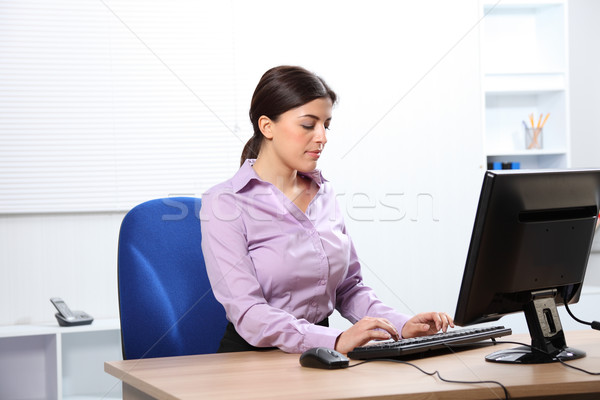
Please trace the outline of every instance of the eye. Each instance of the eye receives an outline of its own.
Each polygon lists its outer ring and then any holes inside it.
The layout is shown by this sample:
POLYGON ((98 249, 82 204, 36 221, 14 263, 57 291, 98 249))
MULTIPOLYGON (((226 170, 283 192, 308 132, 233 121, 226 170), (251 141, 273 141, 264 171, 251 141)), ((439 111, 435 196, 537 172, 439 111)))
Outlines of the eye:
POLYGON ((307 130, 311 130, 314 129, 314 125, 302 125, 303 128, 307 130))

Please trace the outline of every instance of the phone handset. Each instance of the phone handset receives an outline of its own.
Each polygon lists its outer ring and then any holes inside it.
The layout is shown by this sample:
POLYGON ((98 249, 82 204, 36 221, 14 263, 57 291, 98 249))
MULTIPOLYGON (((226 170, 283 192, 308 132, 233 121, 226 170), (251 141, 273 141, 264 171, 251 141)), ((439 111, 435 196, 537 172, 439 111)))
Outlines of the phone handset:
POLYGON ((91 324, 93 319, 90 315, 82 311, 72 311, 62 299, 57 297, 50 298, 50 300, 58 311, 55 316, 60 326, 71 326, 91 324))

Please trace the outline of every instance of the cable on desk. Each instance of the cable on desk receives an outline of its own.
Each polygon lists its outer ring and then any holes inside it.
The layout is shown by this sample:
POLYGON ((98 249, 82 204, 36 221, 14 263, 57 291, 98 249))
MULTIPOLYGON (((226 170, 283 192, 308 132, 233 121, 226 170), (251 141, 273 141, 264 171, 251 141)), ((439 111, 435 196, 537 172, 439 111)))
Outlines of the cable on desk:
MULTIPOLYGON (((513 341, 498 340, 495 338, 491 338, 491 341, 495 344, 513 344, 527 347, 533 350, 543 354, 554 360, 555 357, 549 353, 543 350, 536 348, 529 344, 513 341)), ((579 367, 576 367, 567 363, 563 360, 557 357, 556 358, 563 366, 594 376, 600 376, 600 372, 592 372, 579 367)), ((461 344, 456 345, 454 344, 445 344, 445 346, 452 350, 452 348, 471 346, 485 346, 490 344, 483 342, 481 343, 472 343, 463 345, 461 344)))
POLYGON ((350 368, 365 364, 365 363, 377 361, 391 362, 403 364, 411 366, 415 368, 424 374, 431 376, 435 375, 442 381, 448 383, 473 384, 494 384, 500 386, 504 392, 506 400, 510 398, 508 391, 504 385, 500 382, 491 380, 471 381, 450 380, 442 377, 439 371, 429 372, 424 370, 415 364, 406 361, 395 359, 383 359, 371 359, 367 360, 345 367, 346 368, 350 368))
MULTIPOLYGON (((555 357, 549 353, 543 350, 536 348, 531 345, 520 342, 512 341, 498 341, 495 343, 502 344, 514 344, 524 346, 547 356, 553 360, 555 357)), ((563 366, 594 376, 599 376, 600 372, 592 372, 579 367, 574 366, 569 364, 557 357, 556 358, 563 366)))
MULTIPOLYGON (((507 388, 500 382, 491 380, 471 381, 450 380, 442 377, 439 371, 429 372, 412 363, 406 361, 395 359, 370 359, 345 367, 346 368, 352 368, 369 362, 378 361, 391 362, 409 365, 415 368, 421 372, 429 376, 432 376, 436 375, 441 381, 449 383, 474 384, 494 384, 500 386, 504 392, 506 400, 510 398, 507 388)), ((527 347, 533 350, 548 356, 550 358, 554 359, 555 357, 549 353, 525 343, 513 341, 496 340, 495 338, 491 338, 494 345, 501 344, 513 344, 527 347)), ((600 372, 592 372, 569 364, 557 357, 556 358, 563 366, 594 376, 600 375, 600 372)), ((446 347, 452 351, 452 347, 462 347, 462 345, 452 345, 446 344, 446 347)), ((470 347, 475 343, 469 343, 470 347)))

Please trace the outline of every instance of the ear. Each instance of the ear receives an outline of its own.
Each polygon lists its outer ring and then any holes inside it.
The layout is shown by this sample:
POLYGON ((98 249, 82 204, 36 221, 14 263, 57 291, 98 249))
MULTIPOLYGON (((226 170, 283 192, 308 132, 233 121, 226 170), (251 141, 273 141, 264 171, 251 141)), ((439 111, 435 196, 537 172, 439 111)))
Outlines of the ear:
POLYGON ((261 132, 266 139, 272 139, 273 137, 273 132, 274 124, 272 120, 263 114, 259 119, 258 122, 258 126, 261 132))

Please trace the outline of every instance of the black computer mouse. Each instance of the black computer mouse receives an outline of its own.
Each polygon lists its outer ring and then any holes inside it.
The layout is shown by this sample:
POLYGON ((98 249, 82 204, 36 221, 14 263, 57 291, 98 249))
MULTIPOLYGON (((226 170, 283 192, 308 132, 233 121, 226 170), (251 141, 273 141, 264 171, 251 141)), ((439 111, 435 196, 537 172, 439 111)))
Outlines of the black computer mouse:
POLYGON ((342 354, 334 350, 323 347, 316 347, 305 351, 300 357, 300 364, 304 367, 327 369, 334 369, 347 367, 349 363, 349 359, 342 354))

